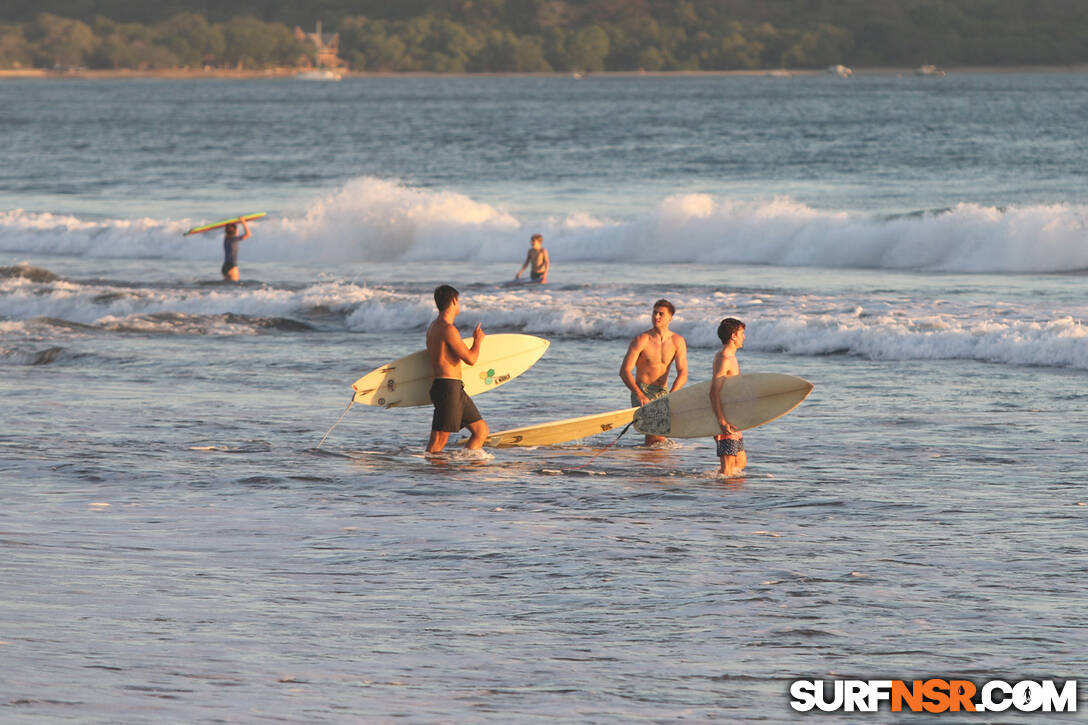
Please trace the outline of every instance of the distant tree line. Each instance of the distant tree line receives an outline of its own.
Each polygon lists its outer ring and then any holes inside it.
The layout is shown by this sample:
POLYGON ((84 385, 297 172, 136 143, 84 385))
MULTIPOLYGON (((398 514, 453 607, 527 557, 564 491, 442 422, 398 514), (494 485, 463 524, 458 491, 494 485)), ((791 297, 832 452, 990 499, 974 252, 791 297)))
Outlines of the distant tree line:
POLYGON ((517 72, 631 70, 717 70, 779 68, 818 68, 839 63, 855 66, 976 65, 1062 65, 1088 62, 1088 19, 1083 0, 901 0, 887 3, 868 0, 334 0, 237 0, 215 3, 205 0, 6 0, 0 8, 0 68, 65 67, 162 69, 180 67, 261 68, 298 65, 314 58, 314 47, 293 34, 295 24, 311 29, 317 20, 340 35, 340 55, 354 71, 517 72))

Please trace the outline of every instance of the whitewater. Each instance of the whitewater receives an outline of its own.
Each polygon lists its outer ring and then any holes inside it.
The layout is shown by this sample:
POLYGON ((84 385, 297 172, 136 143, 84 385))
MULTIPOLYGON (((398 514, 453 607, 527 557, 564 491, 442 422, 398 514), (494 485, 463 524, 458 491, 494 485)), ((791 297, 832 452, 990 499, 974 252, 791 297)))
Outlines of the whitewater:
MULTIPOLYGON (((521 218, 509 211, 456 192, 428 190, 377 178, 356 178, 329 195, 312 200, 302 212, 261 222, 261 244, 246 252, 255 261, 388 262, 471 261, 521 261, 520 240, 535 232, 547 235, 549 249, 564 260, 610 262, 675 262, 962 272, 1051 272, 1088 271, 1086 206, 1061 204, 990 207, 961 203, 949 208, 894 216, 817 209, 784 196, 765 201, 738 201, 701 194, 669 195, 648 212, 629 220, 603 219, 580 209, 563 217, 521 218)), ((0 213, 0 250, 98 257, 138 256, 154 259, 214 259, 219 251, 214 243, 179 243, 178 236, 201 219, 99 219, 16 210, 0 213)))
MULTIPOLYGON (((1064 679, 1085 672, 1088 391, 1087 75, 1054 72, 838 77, 349 78, 337 83, 267 80, 0 80, 0 508, 0 648, 7 670, 0 692, 0 721, 47 723, 467 723, 796 722, 788 697, 792 679, 1064 679), (710 377, 719 320, 732 315, 748 324, 740 371, 796 374, 815 383, 812 395, 787 417, 744 433, 750 468, 743 480, 721 480, 712 440, 679 440, 655 450, 616 430, 558 447, 496 450, 490 459, 423 457, 431 410, 348 407, 353 379, 422 345, 439 283, 461 290, 461 331, 532 333, 552 341, 546 355, 523 376, 475 400, 493 431, 628 406, 619 363, 659 297, 677 306, 671 329, 687 338, 690 382, 710 377), (222 233, 182 237, 195 224, 265 210, 240 250, 241 283, 221 281, 222 233), (553 264, 547 285, 511 284, 534 233, 542 234, 553 264)), ((1002 722, 1036 722, 1038 715, 1007 711, 1002 722)))

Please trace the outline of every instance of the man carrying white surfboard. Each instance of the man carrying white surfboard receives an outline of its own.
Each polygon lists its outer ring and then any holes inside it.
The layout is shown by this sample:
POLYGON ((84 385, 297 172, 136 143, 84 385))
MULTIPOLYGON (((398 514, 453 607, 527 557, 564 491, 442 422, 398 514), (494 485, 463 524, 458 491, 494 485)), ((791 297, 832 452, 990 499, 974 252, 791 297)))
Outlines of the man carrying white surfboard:
POLYGON ((426 450, 430 453, 440 453, 447 443, 451 434, 467 427, 472 435, 465 448, 472 450, 481 448, 489 433, 489 428, 471 399, 465 392, 461 372, 461 364, 474 365, 478 359, 485 334, 478 322, 474 330, 472 347, 466 346, 453 321, 460 312, 459 292, 450 285, 441 285, 434 290, 434 298, 439 314, 427 329, 426 348, 431 361, 435 380, 430 387, 430 398, 434 406, 432 428, 426 450))
MULTIPOLYGON (((637 335, 630 344, 620 369, 620 377, 631 392, 631 405, 636 406, 644 405, 652 400, 682 388, 687 381, 688 373, 685 338, 669 330, 669 325, 675 313, 675 308, 669 300, 661 299, 654 303, 652 314, 653 327, 637 335), (676 376, 671 389, 667 388, 670 367, 676 362, 676 376)), ((649 445, 666 441, 665 436, 645 435, 645 443, 649 445)))
POLYGON ((746 465, 747 459, 741 431, 726 419, 721 399, 721 391, 727 377, 739 375, 739 364, 735 353, 744 345, 746 324, 735 318, 726 318, 721 321, 717 333, 722 343, 722 348, 716 353, 713 364, 713 375, 709 394, 711 406, 723 433, 715 437, 717 451, 721 464, 720 472, 725 476, 730 477, 739 475, 746 465))

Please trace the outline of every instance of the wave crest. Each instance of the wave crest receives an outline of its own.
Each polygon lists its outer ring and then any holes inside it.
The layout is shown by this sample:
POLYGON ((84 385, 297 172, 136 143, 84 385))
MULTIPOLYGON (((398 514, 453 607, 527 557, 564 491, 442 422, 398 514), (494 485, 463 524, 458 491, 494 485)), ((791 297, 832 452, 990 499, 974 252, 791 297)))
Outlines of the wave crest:
MULTIPOLYGON (((1088 207, 1054 203, 1004 208, 962 204, 944 210, 894 216, 817 209, 786 197, 758 201, 715 198, 706 194, 671 195, 636 218, 615 221, 577 210, 542 219, 521 219, 503 209, 454 191, 415 188, 393 181, 365 177, 351 181, 335 192, 313 200, 300 216, 269 217, 254 225, 254 237, 244 245, 243 258, 254 261, 363 262, 432 261, 518 262, 523 258, 530 233, 541 232, 555 261, 680 262, 720 265, 743 263, 783 266, 1006 273, 1057 272, 1088 269, 1088 245, 1084 245, 1088 207)), ((192 260, 218 258, 222 251, 216 233, 181 240, 182 231, 201 220, 85 220, 70 216, 14 211, 0 213, 0 251, 99 257, 143 257, 192 260)))

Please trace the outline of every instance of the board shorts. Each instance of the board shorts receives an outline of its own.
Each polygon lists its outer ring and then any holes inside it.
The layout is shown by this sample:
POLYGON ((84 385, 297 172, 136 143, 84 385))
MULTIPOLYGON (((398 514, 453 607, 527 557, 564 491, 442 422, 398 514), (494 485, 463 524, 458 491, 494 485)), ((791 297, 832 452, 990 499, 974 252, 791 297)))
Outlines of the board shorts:
POLYGON ((434 406, 434 412, 431 430, 451 433, 455 433, 465 427, 482 419, 481 415, 469 396, 465 393, 463 381, 458 379, 436 378, 430 387, 429 396, 434 406))
POLYGON ((531 280, 539 282, 543 277, 543 272, 531 271, 530 276, 531 280))
MULTIPOLYGON (((636 383, 642 391, 651 401, 664 396, 669 392, 666 388, 657 385, 644 383, 636 383)), ((631 402, 632 406, 641 406, 642 404, 636 394, 632 390, 631 395, 631 402)))
POLYGON ((719 435, 714 437, 717 445, 717 453, 718 457, 727 456, 735 456, 744 451, 745 449, 742 435, 739 433, 728 435, 719 435))
POLYGON ((221 268, 221 273, 225 276, 233 269, 237 267, 237 264, 232 264, 228 262, 224 262, 221 268))

